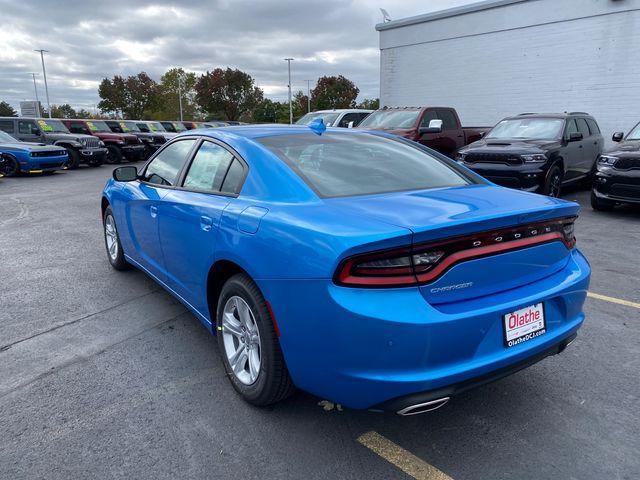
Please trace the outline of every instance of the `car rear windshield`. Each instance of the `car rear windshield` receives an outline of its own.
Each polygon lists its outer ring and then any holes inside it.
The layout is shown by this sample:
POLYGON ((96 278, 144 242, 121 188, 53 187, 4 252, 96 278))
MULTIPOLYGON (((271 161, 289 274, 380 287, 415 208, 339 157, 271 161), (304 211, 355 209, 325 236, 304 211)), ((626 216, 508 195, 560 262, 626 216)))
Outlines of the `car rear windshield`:
POLYGON ((474 182, 454 166, 427 153, 421 149, 400 141, 369 134, 356 134, 326 133, 320 136, 311 132, 300 134, 265 137, 257 140, 282 159, 321 197, 332 197, 427 189, 467 185, 474 182))
POLYGON ((519 139, 542 140, 549 140, 559 138, 561 134, 563 125, 563 120, 558 118, 523 118, 521 119, 509 119, 499 122, 486 136, 487 139, 519 139))
POLYGON ((340 113, 330 112, 312 112, 306 114, 294 123, 301 125, 308 125, 313 121, 317 119, 321 118, 326 126, 332 126, 337 119, 340 113))
POLYGON ((380 110, 374 112, 364 119, 358 126, 359 128, 382 129, 387 129, 391 130, 400 129, 408 129, 414 127, 420 112, 419 110, 380 110))

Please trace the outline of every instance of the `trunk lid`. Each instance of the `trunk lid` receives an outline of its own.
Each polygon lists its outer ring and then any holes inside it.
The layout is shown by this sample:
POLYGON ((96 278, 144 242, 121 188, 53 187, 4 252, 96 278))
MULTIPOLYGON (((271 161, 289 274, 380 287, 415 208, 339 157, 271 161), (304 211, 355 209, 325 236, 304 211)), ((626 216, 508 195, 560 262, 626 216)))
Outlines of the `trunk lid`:
MULTIPOLYGON (((504 228, 540 223, 547 220, 576 216, 580 208, 576 203, 516 190, 490 185, 472 185, 464 187, 331 199, 332 205, 350 215, 367 216, 411 230, 414 244, 434 242, 443 239, 504 228)), ((453 265, 434 281, 420 287, 425 298, 433 304, 464 300, 494 293, 533 282, 556 272, 565 266, 568 260, 569 250, 560 240, 462 262, 453 265)))

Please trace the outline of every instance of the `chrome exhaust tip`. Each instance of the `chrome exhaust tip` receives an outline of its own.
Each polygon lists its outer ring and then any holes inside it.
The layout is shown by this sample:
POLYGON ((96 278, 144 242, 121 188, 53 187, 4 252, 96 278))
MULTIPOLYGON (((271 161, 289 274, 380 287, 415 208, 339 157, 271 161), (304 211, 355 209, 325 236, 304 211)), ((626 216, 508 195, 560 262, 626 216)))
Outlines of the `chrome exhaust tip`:
POLYGON ((415 415, 433 411, 445 405, 450 399, 450 397, 444 397, 442 398, 423 403, 408 406, 396 412, 398 415, 405 416, 415 415))

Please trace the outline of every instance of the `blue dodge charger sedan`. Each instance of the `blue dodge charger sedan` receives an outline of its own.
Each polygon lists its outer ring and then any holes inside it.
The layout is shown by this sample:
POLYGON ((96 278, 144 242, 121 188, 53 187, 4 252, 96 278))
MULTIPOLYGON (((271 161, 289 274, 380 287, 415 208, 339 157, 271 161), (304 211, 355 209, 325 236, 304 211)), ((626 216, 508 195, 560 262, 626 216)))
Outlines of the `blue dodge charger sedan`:
POLYGON ((326 128, 319 122, 310 126, 242 126, 184 132, 163 146, 139 171, 133 165, 117 168, 103 191, 102 210, 106 248, 111 265, 118 270, 134 266, 144 271, 187 306, 217 338, 221 359, 233 387, 251 404, 268 405, 287 397, 296 387, 347 406, 414 414, 438 408, 459 392, 502 377, 566 349, 584 320, 583 308, 590 277, 589 263, 575 246, 574 223, 580 207, 575 203, 496 186, 451 160, 418 144, 385 133, 326 128))
POLYGON ((10 176, 22 173, 38 172, 45 173, 51 173, 57 170, 63 169, 68 160, 68 154, 65 148, 57 146, 39 144, 39 143, 22 142, 3 131, 0 131, 0 174, 10 176))

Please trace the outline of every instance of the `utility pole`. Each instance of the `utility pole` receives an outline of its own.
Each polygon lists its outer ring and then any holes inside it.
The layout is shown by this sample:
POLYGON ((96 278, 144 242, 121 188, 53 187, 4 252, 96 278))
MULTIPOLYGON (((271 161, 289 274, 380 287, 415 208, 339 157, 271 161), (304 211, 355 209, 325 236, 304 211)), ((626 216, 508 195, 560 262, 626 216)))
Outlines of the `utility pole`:
POLYGON ((41 118, 41 113, 39 100, 35 76, 36 78, 37 73, 31 72, 30 73, 33 78, 34 89, 37 107, 37 116, 41 118))
POLYGON ((283 60, 287 61, 288 65, 288 94, 289 110, 289 114, 290 124, 294 123, 293 122, 292 98, 291 83, 291 62, 295 59, 291 58, 286 58, 283 60))
POLYGON ((179 75, 178 78, 178 86, 179 106, 179 112, 180 120, 182 123, 183 119, 183 112, 182 99, 183 79, 181 75, 179 75))
POLYGON ((44 53, 46 52, 50 52, 47 50, 41 49, 37 49, 33 51, 40 52, 43 72, 43 76, 45 85, 45 89, 47 102, 48 114, 49 118, 51 118, 51 109, 50 105, 48 87, 46 73, 44 58, 44 53))
POLYGON ((310 82, 313 80, 306 80, 308 89, 307 88, 308 92, 307 98, 308 97, 307 105, 308 109, 308 114, 310 111, 310 82))

